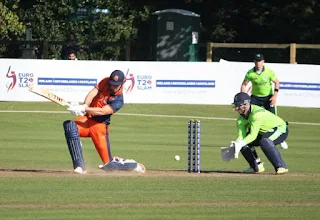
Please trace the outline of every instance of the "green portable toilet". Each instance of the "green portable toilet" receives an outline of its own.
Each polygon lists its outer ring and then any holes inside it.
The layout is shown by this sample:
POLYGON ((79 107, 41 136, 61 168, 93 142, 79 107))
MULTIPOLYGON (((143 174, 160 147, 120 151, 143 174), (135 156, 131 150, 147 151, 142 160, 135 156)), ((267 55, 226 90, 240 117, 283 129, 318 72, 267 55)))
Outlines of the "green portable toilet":
POLYGON ((151 40, 152 44, 151 51, 152 60, 159 61, 198 61, 198 55, 200 23, 200 15, 193 12, 181 9, 164 9, 166 10, 157 11, 152 13, 151 24, 151 40))

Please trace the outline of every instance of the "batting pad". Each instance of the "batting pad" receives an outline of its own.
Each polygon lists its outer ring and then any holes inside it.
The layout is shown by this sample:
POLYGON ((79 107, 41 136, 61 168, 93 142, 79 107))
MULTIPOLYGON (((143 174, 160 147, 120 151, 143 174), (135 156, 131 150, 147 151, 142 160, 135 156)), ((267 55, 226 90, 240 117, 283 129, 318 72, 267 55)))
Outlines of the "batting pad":
POLYGON ((85 169, 85 164, 82 151, 82 145, 80 141, 79 134, 77 126, 74 121, 72 121, 68 120, 64 122, 63 125, 65 131, 65 135, 68 147, 70 153, 74 168, 80 167, 83 169, 85 169))
POLYGON ((235 148, 233 144, 232 146, 228 147, 221 147, 221 157, 223 161, 228 161, 228 162, 232 160, 233 158, 234 160, 235 148))

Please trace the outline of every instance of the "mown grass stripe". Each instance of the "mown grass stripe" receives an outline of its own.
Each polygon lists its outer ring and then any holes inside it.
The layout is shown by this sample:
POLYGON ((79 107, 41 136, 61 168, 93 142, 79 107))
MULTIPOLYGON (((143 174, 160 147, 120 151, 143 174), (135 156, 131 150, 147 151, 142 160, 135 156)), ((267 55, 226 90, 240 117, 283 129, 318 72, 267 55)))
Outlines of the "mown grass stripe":
MULTIPOLYGON (((151 117, 173 118, 188 118, 186 119, 194 118, 208 120, 223 120, 232 121, 236 120, 235 118, 231 118, 215 117, 210 117, 196 116, 192 116, 172 115, 163 115, 149 114, 145 114, 127 113, 117 113, 118 115, 129 116, 151 117)), ((0 111, 0 113, 37 113, 56 114, 69 114, 69 112, 67 111, 17 111, 9 110, 7 111, 0 111)), ((320 126, 320 123, 299 122, 288 122, 291 124, 303 125, 320 126)))

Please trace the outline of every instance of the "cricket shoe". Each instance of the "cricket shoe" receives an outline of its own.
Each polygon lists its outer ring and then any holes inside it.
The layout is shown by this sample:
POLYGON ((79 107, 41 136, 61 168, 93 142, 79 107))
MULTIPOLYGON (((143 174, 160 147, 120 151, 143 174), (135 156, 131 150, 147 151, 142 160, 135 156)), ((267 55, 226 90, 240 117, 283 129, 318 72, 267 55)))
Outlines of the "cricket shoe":
POLYGON ((108 172, 121 171, 135 171, 140 173, 144 173, 146 169, 145 168, 142 164, 140 164, 133 160, 125 160, 115 161, 113 160, 103 165, 99 165, 99 168, 103 170, 108 172))
POLYGON ((86 174, 87 173, 85 169, 84 171, 81 167, 76 167, 73 172, 79 174, 86 174))
POLYGON ((288 144, 284 141, 280 143, 280 147, 284 149, 288 149, 288 144))
POLYGON ((258 165, 258 171, 256 171, 251 167, 250 167, 242 172, 247 173, 261 173, 265 171, 265 169, 262 162, 261 161, 258 165))
POLYGON ((131 159, 126 159, 115 156, 115 158, 114 156, 112 162, 121 163, 121 164, 130 163, 137 163, 135 160, 131 159))
POLYGON ((146 169, 144 165, 140 163, 137 163, 137 167, 133 170, 139 173, 145 173, 146 171, 146 169))
POLYGON ((279 167, 276 172, 278 174, 283 174, 289 172, 289 170, 288 169, 283 167, 279 167))

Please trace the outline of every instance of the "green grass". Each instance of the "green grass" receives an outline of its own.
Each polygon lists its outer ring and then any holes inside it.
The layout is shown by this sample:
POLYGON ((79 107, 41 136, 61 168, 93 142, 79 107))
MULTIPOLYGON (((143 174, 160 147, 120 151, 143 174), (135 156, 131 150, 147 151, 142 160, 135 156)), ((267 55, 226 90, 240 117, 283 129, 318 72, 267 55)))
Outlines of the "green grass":
MULTIPOLYGON (((276 176, 271 165, 259 148, 258 152, 265 164, 267 173, 252 175, 237 173, 248 167, 242 156, 228 163, 220 159, 220 147, 229 145, 236 135, 235 120, 215 120, 208 117, 229 118, 238 117, 229 106, 183 105, 126 105, 112 118, 110 129, 112 153, 121 157, 134 159, 144 164, 149 172, 145 174, 112 174, 101 171, 97 167, 100 163, 100 159, 90 139, 83 139, 85 160, 88 168, 88 175, 72 175, 71 159, 64 140, 62 121, 73 118, 71 114, 51 113, 27 113, 1 112, 0 122, 1 126, 0 139, 0 207, 1 219, 318 219, 320 214, 320 145, 320 125, 297 124, 293 122, 320 123, 319 109, 279 107, 279 115, 290 122, 289 149, 280 151, 290 171, 287 175, 276 176), (188 118, 127 115, 123 113, 201 117, 201 124, 201 146, 202 168, 207 173, 197 174, 185 173, 186 165, 187 122, 188 118), (176 153, 182 157, 180 161, 173 160, 176 153)), ((52 103, 30 103, 0 102, 0 111, 65 111, 65 109, 52 103)))

